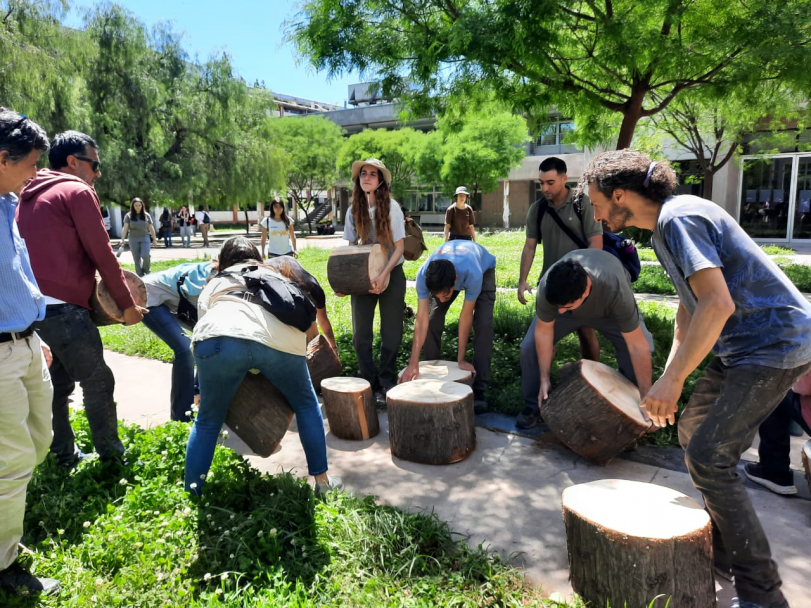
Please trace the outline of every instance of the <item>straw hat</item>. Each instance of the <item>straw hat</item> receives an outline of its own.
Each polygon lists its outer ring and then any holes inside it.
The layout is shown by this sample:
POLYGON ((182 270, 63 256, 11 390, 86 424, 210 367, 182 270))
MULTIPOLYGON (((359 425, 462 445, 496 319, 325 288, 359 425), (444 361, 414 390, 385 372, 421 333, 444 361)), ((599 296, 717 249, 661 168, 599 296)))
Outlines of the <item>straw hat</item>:
POLYGON ((465 186, 458 186, 456 190, 454 195, 454 199, 456 199, 457 195, 461 194, 465 194, 469 199, 471 196, 465 186))
POLYGON ((363 166, 368 165, 375 167, 382 173, 384 180, 389 188, 391 185, 391 173, 379 159, 371 158, 365 159, 367 160, 353 162, 351 170, 351 176, 352 182, 354 182, 363 166))

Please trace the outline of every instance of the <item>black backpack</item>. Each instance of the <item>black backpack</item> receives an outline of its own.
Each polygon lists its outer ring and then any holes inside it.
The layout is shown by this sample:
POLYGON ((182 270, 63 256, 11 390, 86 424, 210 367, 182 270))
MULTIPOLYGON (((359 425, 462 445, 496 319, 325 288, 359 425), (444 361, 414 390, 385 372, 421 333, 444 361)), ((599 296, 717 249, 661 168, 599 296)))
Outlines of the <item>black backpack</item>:
MULTIPOLYGON (((611 232, 603 231, 603 250, 617 257, 629 274, 632 283, 637 280, 641 271, 641 264, 634 244, 631 240, 611 232)), ((541 198, 539 203, 537 225, 538 236, 541 236, 541 224, 545 213, 549 213, 555 222, 572 241, 582 249, 588 249, 588 243, 585 238, 581 238, 574 234, 568 226, 566 226, 545 198, 541 198)), ((580 203, 582 197, 573 203, 575 212, 582 225, 583 219, 580 203)))

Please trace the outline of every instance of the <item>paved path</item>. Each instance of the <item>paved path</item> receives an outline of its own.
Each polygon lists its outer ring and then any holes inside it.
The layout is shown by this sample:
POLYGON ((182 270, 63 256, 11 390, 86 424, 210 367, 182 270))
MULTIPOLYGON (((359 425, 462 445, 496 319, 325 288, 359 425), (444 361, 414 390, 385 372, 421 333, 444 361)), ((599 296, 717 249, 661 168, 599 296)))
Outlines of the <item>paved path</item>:
MULTIPOLYGON (((348 491, 377 495, 381 503, 413 510, 434 511, 473 546, 481 544, 498 551, 526 570, 527 578, 550 593, 557 591, 570 595, 564 525, 561 516, 560 495, 570 485, 608 477, 652 482, 675 489, 701 500, 685 473, 620 459, 606 466, 596 466, 571 453, 548 435, 536 439, 477 428, 477 448, 467 460, 450 466, 429 466, 410 463, 392 457, 389 451, 387 418, 381 413, 381 434, 364 442, 346 442, 327 434, 331 471, 342 476, 348 491)), ((811 608, 808 582, 811 578, 811 534, 807 533, 811 519, 811 503, 805 500, 787 499, 756 489, 748 490, 771 541, 785 585, 784 590, 794 608, 811 608)), ((108 352, 106 357, 115 374, 119 418, 145 426, 160 425, 168 419, 171 365, 108 352)), ((248 456, 253 465, 266 472, 292 471, 295 475, 306 475, 305 460, 294 424, 282 443, 282 450, 267 459, 248 456)), ((727 607, 734 590, 723 580, 719 588, 719 608, 727 607)), ((232 433, 228 443, 243 454, 249 451, 232 433)))

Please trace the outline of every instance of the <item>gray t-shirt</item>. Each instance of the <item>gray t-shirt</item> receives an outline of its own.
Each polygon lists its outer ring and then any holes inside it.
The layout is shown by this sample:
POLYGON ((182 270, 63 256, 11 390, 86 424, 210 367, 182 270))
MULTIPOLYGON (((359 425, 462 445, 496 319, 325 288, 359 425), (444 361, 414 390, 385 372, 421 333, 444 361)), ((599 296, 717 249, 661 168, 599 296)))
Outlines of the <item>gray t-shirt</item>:
POLYGON ((124 219, 124 223, 129 225, 129 232, 128 236, 131 238, 141 238, 150 236, 149 227, 153 222, 149 213, 145 213, 145 220, 132 219, 129 213, 127 213, 124 219))
MULTIPOLYGON (((527 216, 526 233, 527 238, 535 239, 543 243, 543 262, 541 276, 556 262, 566 254, 580 248, 557 224, 547 210, 541 222, 541 234, 538 233, 538 211, 541 201, 536 201, 531 205, 527 216)), ((594 219, 594 213, 592 205, 588 197, 584 195, 580 204, 582 209, 582 223, 575 211, 574 206, 575 197, 573 189, 569 188, 566 199, 558 208, 550 204, 548 210, 554 210, 566 226, 575 234, 587 242, 589 238, 603 233, 602 225, 594 219)))
MULTIPOLYGON (((586 271, 592 282, 591 290, 588 296, 577 309, 565 312, 560 316, 581 320, 609 319, 615 322, 621 332, 628 333, 639 327, 641 318, 631 285, 630 278, 622 264, 615 256, 602 250, 592 249, 579 249, 563 256, 559 261, 572 260, 579 262, 586 271)), ((543 275, 538 287, 536 299, 536 314, 540 320, 547 323, 555 320, 559 314, 557 308, 549 303, 545 297, 546 275, 543 275)))
POLYGON ((716 204, 692 195, 680 195, 667 200, 662 206, 651 241, 657 257, 670 277, 683 305, 692 316, 698 302, 688 282, 690 276, 703 269, 720 267, 735 306, 735 311, 724 327, 713 351, 726 366, 750 364, 783 369, 795 368, 811 361, 811 305, 785 275, 729 214, 716 204))
MULTIPOLYGON (((403 213, 398 203, 394 199, 390 199, 390 204, 389 217, 391 228, 393 244, 405 238, 405 222, 403 213)), ((347 210, 343 238, 353 245, 356 244, 359 238, 356 228, 351 204, 347 210)), ((375 229, 374 220, 377 207, 376 206, 369 209, 371 221, 369 236, 364 244, 370 244, 379 243, 375 235, 375 229)), ((397 263, 402 264, 405 260, 402 255, 397 263)))

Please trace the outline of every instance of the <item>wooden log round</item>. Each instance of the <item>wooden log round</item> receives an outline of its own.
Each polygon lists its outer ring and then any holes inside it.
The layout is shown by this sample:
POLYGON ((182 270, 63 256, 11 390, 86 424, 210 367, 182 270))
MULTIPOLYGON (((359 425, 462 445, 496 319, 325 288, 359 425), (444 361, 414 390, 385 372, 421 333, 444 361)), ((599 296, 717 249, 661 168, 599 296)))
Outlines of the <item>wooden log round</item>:
MULTIPOLYGON (((96 284, 91 295, 91 309, 90 316, 95 325, 102 326, 124 323, 123 311, 118 307, 101 277, 97 273, 96 278, 96 284)), ((128 270, 122 269, 123 274, 136 305, 145 307, 147 302, 147 295, 146 288, 140 277, 128 270)))
MULTIPOLYGON (((433 360, 431 361, 421 361, 419 364, 419 375, 417 379, 430 379, 462 383, 467 385, 472 386, 474 378, 472 372, 460 369, 458 362, 439 360, 433 360)), ((401 376, 406 369, 400 371, 401 376)))
MULTIPOLYGON (((368 295, 371 288, 371 280, 378 276, 386 265, 388 257, 384 248, 378 244, 372 245, 338 247, 334 249, 328 259, 327 272, 329 284, 336 293, 347 295, 368 295)), ((383 288, 384 290, 388 285, 388 277, 383 288)))
POLYGON ((378 435, 380 430, 378 416, 370 383, 365 379, 346 377, 334 377, 325 379, 321 383, 324 405, 331 432, 338 438, 349 440, 364 440, 378 435))
POLYGON ((308 345, 315 339, 319 336, 319 331, 317 323, 313 322, 311 326, 306 333, 306 337, 308 345))
POLYGON ((339 376, 343 370, 338 356, 324 336, 319 334, 315 339, 308 344, 307 353, 307 364, 313 386, 317 393, 321 391, 321 387, 323 379, 339 376))
POLYGON ((225 420, 226 424, 259 456, 267 457, 274 453, 284 436, 292 420, 293 412, 286 397, 268 380, 261 374, 247 373, 231 403, 225 420))
POLYGON ((802 451, 802 461, 805 473, 806 480, 808 484, 810 491, 811 489, 811 439, 804 444, 802 451))
POLYGON ((656 596, 663 595, 660 602, 663 607, 670 597, 669 605, 681 608, 708 608, 716 605, 710 519, 705 510, 691 498, 671 489, 647 483, 608 479, 572 486, 563 491, 562 500, 572 589, 592 606, 648 606, 656 596))
POLYGON ((391 451, 393 455, 404 460, 428 464, 450 464, 467 458, 476 447, 476 440, 472 388, 461 383, 426 379, 419 379, 398 385, 387 392, 387 405, 391 451))
POLYGON ((638 389, 617 371, 599 362, 584 360, 562 367, 560 384, 550 393, 549 397, 541 406, 541 414, 545 422, 560 441, 577 453, 597 463, 605 464, 622 452, 646 432, 650 425, 645 419, 639 406, 640 398, 638 389))

